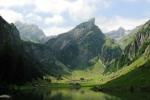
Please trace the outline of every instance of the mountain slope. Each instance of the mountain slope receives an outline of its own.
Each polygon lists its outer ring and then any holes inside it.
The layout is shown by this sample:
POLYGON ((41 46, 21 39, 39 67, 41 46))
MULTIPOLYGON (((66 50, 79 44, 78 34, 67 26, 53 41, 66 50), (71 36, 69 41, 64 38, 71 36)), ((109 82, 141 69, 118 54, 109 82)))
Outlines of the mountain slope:
POLYGON ((40 77, 43 75, 42 70, 39 69, 41 64, 37 62, 34 58, 26 53, 25 53, 23 45, 23 43, 20 38, 19 33, 17 29, 14 25, 15 24, 8 24, 1 16, 0 19, 0 80, 1 82, 16 83, 21 83, 25 81, 29 81, 33 79, 34 78, 40 77))
POLYGON ((124 90, 125 91, 150 91, 150 85, 149 87, 150 82, 149 75, 150 69, 149 65, 150 67, 150 58, 146 58, 146 61, 144 57, 140 57, 140 58, 136 60, 130 65, 121 69, 117 72, 116 76, 111 76, 115 78, 114 79, 109 81, 109 82, 105 83, 107 84, 102 85, 103 88, 107 90, 120 91, 124 90))
POLYGON ((129 65, 124 67, 113 73, 111 73, 108 75, 103 76, 103 83, 99 88, 99 86, 97 87, 92 88, 97 91, 132 91, 130 92, 137 91, 150 91, 149 84, 150 83, 149 76, 150 66, 149 68, 150 64, 150 56, 148 57, 142 56, 136 60, 132 62, 133 63, 129 65))
POLYGON ((107 72, 111 72, 114 71, 113 73, 109 73, 107 77, 105 77, 103 78, 109 80, 99 87, 92 88, 95 90, 102 91, 132 91, 130 92, 137 91, 150 91, 150 81, 149 77, 150 67, 150 21, 147 21, 144 25, 140 26, 140 27, 134 34, 134 38, 132 38, 133 40, 126 46, 122 55, 119 59, 117 59, 108 67, 107 72))
POLYGON ((1 16, 0 18, 0 82, 6 82, 12 84, 12 83, 16 84, 25 82, 30 81, 33 79, 40 78, 47 74, 52 76, 57 77, 63 74, 67 74, 68 72, 68 70, 63 63, 62 64, 59 60, 58 61, 54 55, 54 53, 51 48, 43 44, 34 43, 30 42, 26 42, 21 40, 19 35, 19 31, 17 29, 14 24, 10 24, 5 21, 1 16))
MULTIPOLYGON (((117 59, 109 65, 108 70, 117 70, 119 68, 123 67, 123 66, 131 64, 132 62, 141 56, 145 54, 148 54, 149 56, 150 40, 150 21, 147 22, 142 26, 134 33, 134 37, 133 37, 131 42, 129 43, 128 44, 124 49, 123 54, 117 59)), ((130 34, 132 34, 131 32, 130 34)))
POLYGON ((67 74, 69 69, 65 68, 67 67, 55 57, 54 52, 51 48, 43 44, 39 44, 30 42, 24 42, 24 48, 25 52, 31 56, 41 64, 40 69, 41 70, 46 74, 56 77, 63 74, 67 74))

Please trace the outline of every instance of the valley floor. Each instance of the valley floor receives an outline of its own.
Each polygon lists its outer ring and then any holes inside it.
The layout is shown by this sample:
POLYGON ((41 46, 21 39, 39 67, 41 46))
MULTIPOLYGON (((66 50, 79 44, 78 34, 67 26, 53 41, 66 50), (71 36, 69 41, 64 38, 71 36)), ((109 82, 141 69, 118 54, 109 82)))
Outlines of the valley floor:
POLYGON ((149 59, 145 59, 145 57, 140 57, 140 58, 134 61, 131 65, 124 67, 119 70, 115 72, 110 73, 102 74, 104 65, 99 61, 93 66, 83 71, 84 70, 78 70, 72 71, 71 75, 67 76, 68 75, 61 76, 63 77, 59 80, 53 77, 49 76, 46 76, 50 79, 48 80, 41 80, 43 79, 34 80, 31 82, 27 83, 20 87, 20 86, 15 85, 10 86, 11 88, 16 89, 30 89, 38 87, 43 87, 56 88, 77 88, 86 87, 91 88, 96 91, 132 91, 130 92, 137 91, 142 91, 149 92, 150 90, 150 80, 149 76, 150 70, 150 61, 149 59))
POLYGON ((72 72, 72 75, 68 76, 64 76, 63 78, 65 79, 58 81, 55 80, 54 82, 63 84, 76 83, 80 84, 83 87, 94 87, 93 89, 97 91, 97 90, 100 91, 106 90, 111 91, 123 91, 121 90, 128 91, 150 91, 150 80, 149 76, 150 70, 150 60, 149 58, 145 58, 145 56, 142 56, 136 60, 131 64, 122 68, 115 72, 110 73, 102 74, 103 67, 105 67, 100 63, 102 62, 97 62, 94 66, 86 70, 87 71, 77 70, 72 72))

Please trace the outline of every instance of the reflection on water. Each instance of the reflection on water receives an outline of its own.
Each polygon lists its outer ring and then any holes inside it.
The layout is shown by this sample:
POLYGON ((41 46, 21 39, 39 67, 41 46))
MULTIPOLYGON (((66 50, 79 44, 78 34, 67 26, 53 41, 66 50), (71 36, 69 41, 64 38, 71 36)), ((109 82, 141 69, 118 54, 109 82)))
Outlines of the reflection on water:
POLYGON ((109 94, 99 92, 95 92, 88 89, 72 90, 74 89, 55 89, 51 90, 47 88, 43 88, 41 89, 26 90, 22 91, 17 91, 13 94, 12 99, 13 100, 150 100, 150 96, 146 93, 145 94, 141 93, 112 93, 111 95, 109 94))

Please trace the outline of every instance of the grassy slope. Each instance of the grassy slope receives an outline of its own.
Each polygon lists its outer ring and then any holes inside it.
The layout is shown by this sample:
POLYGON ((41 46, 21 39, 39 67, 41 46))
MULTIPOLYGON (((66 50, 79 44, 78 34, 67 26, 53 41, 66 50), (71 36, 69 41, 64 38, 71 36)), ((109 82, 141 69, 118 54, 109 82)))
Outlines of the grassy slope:
POLYGON ((105 38, 105 42, 104 46, 108 47, 115 48, 119 46, 117 43, 114 43, 116 42, 108 37, 105 38))
POLYGON ((130 90, 131 88, 132 87, 136 89, 136 90, 141 89, 150 88, 150 75, 149 77, 150 69, 150 59, 149 61, 147 57, 145 60, 145 57, 141 57, 135 61, 130 65, 128 66, 123 68, 116 72, 106 76, 105 79, 106 84, 102 85, 103 87, 116 90, 130 90))
POLYGON ((150 80, 149 76, 150 70, 150 60, 147 59, 149 58, 144 59, 146 58, 142 56, 131 64, 131 65, 124 67, 116 72, 104 74, 102 74, 104 65, 100 62, 102 61, 97 61, 97 63, 93 66, 92 66, 85 70, 75 70, 69 75, 67 75, 63 76, 63 80, 58 80, 53 77, 51 77, 52 82, 51 84, 46 82, 41 81, 37 82, 38 81, 32 82, 33 83, 26 86, 32 86, 32 84, 37 83, 40 85, 38 86, 49 86, 52 88, 66 88, 70 87, 69 83, 80 83, 82 87, 91 86, 95 86, 100 85, 106 88, 117 90, 126 90, 131 89, 132 86, 136 88, 136 87, 141 88, 150 87, 150 80), (79 79, 81 78, 84 78, 84 80, 79 79))
POLYGON ((73 70, 69 72, 71 73, 67 75, 67 74, 62 76, 62 80, 58 80, 54 77, 48 76, 46 77, 50 78, 52 83, 59 83, 64 84, 75 83, 79 83, 84 86, 95 85, 100 83, 102 76, 102 74, 104 70, 104 66, 100 60, 95 60, 94 63, 95 63, 94 65, 87 68, 88 69, 80 70, 82 69, 78 70, 73 70))
POLYGON ((77 83, 75 82, 80 83, 85 85, 89 85, 98 84, 101 78, 102 74, 102 73, 104 70, 104 66, 99 59, 95 64, 95 65, 90 67, 85 70, 75 70, 71 72, 71 75, 67 76, 65 76, 66 80, 65 82, 68 83, 68 82, 71 83, 77 83), (82 77, 84 80, 81 80, 82 77))
MULTIPOLYGON (((101 62, 102 61, 97 61, 97 63, 93 66, 92 66, 85 70, 76 70, 72 71, 70 75, 67 75, 63 76, 63 80, 56 80, 55 78, 51 77, 53 83, 80 83, 84 85, 90 85, 103 84, 107 83, 106 86, 114 85, 112 84, 114 83, 109 83, 114 81, 117 80, 118 80, 118 84, 119 83, 119 81, 121 85, 125 83, 125 86, 127 82, 121 83, 123 82, 120 82, 120 78, 124 76, 124 77, 129 75, 128 74, 131 72, 137 73, 133 71, 135 70, 135 71, 139 68, 145 68, 141 66, 145 64, 147 60, 146 61, 144 57, 140 57, 140 58, 133 62, 131 65, 124 67, 116 72, 104 74, 104 75, 102 74, 104 66, 101 62), (84 78, 84 80, 80 80, 80 78, 84 78)), ((137 76, 138 75, 133 75, 133 77, 137 76)), ((140 75, 142 75, 141 73, 140 75)))

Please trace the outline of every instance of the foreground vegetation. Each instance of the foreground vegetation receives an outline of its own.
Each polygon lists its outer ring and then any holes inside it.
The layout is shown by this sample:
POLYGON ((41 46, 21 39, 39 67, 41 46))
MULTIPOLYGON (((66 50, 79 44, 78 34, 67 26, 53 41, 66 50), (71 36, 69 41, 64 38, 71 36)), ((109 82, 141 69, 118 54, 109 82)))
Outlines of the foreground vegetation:
POLYGON ((150 91, 150 84, 149 86, 150 80, 149 76, 150 68, 150 60, 148 59, 144 59, 146 58, 142 57, 140 58, 135 61, 130 65, 121 69, 115 73, 113 73, 107 76, 108 80, 109 78, 110 80, 104 84, 97 86, 96 85, 93 89, 97 91, 123 91, 121 90, 128 91, 132 91, 130 92, 137 91, 150 91))

